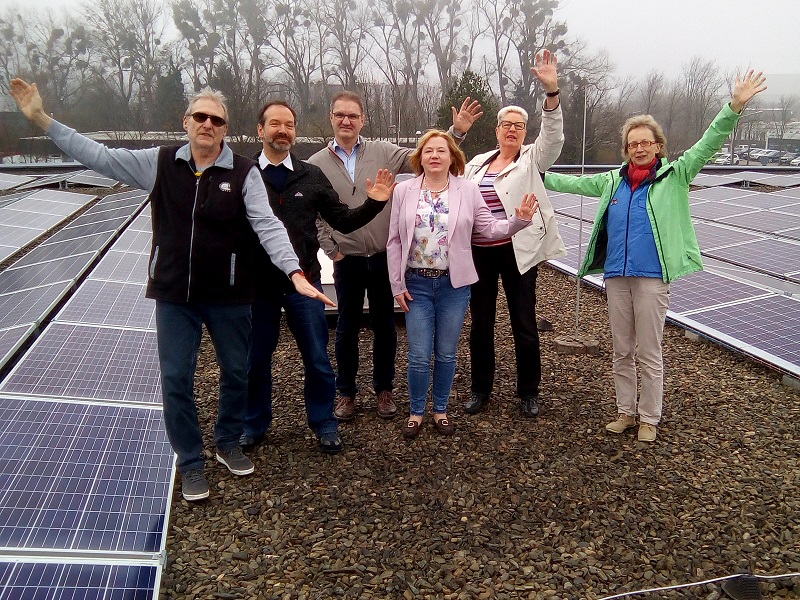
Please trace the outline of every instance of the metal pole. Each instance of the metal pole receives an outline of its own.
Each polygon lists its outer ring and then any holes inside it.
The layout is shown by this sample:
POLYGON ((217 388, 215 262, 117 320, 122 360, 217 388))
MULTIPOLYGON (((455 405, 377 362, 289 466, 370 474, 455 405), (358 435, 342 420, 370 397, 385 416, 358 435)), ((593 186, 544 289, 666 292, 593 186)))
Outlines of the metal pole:
MULTIPOLYGON (((581 176, 583 176, 585 171, 586 137, 587 117, 588 95, 588 86, 584 85, 584 99, 582 149, 581 176)), ((579 221, 578 254, 578 270, 580 270, 581 266, 583 218, 583 203, 584 197, 582 194, 580 198, 579 221)), ((577 275, 576 280, 576 310, 575 335, 578 336, 579 327, 581 278, 577 275)))

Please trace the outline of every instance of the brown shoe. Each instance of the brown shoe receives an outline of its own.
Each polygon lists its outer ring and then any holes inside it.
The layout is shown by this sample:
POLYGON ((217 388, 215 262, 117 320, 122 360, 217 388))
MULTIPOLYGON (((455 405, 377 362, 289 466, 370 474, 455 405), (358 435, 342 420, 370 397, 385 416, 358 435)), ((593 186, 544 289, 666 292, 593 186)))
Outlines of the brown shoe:
POLYGON ((402 434, 405 439, 410 440, 415 438, 419 435, 421 428, 422 423, 413 420, 409 418, 402 428, 402 434))
POLYGON ((397 414, 397 407, 393 399, 392 391, 388 390, 384 390, 379 393, 377 397, 377 412, 378 416, 384 419, 391 419, 397 414))
POLYGON ((349 421, 353 419, 355 415, 355 400, 353 397, 345 396, 340 396, 335 407, 334 414, 339 421, 349 421))
POLYGON ((449 419, 445 417, 446 418, 434 419, 434 426, 439 434, 448 436, 453 435, 455 427, 453 423, 449 419))

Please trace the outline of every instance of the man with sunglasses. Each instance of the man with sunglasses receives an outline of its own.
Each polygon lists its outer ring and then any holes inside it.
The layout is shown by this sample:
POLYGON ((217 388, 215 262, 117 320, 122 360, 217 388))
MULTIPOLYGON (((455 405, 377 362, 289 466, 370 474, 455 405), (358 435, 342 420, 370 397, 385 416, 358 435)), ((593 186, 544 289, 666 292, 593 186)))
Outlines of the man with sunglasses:
MULTIPOLYGON (((249 397, 242 444, 246 449, 262 442, 272 421, 272 359, 278 343, 282 308, 288 326, 296 341, 302 357, 304 370, 304 395, 308 425, 317 436, 320 450, 327 453, 336 453, 344 449, 334 414, 335 378, 327 348, 329 332, 322 304, 297 293, 283 273, 264 252, 259 252, 259 276, 253 308, 253 328, 250 338, 248 356, 249 397)), ((256 156, 274 213, 285 225, 306 277, 317 289, 321 290, 321 267, 317 257, 319 245, 316 221, 318 215, 338 231, 350 233, 365 225, 383 210, 392 193, 391 174, 386 171, 373 172, 374 183, 367 178, 364 191, 367 200, 358 208, 350 208, 342 202, 319 167, 301 161, 290 151, 296 142, 296 113, 285 101, 271 101, 263 106, 258 116, 257 135, 262 141, 262 149, 256 156)))
POLYGON ((538 266, 542 261, 562 257, 567 253, 558 231, 554 211, 545 191, 541 174, 551 167, 560 154, 564 142, 562 113, 558 96, 557 63, 555 55, 546 50, 536 56, 536 66, 531 69, 545 90, 540 133, 532 144, 524 144, 527 131, 528 113, 522 107, 508 106, 498 112, 496 134, 498 144, 497 149, 476 156, 466 166, 465 177, 478 183, 485 201, 497 218, 507 219, 521 203, 525 194, 532 190, 539 202, 539 209, 530 226, 505 240, 491 240, 477 236, 472 239, 472 253, 479 279, 471 288, 470 310, 471 316, 470 345, 471 373, 471 396, 464 405, 465 413, 475 414, 481 411, 489 400, 493 386, 495 370, 494 330, 499 279, 501 278, 507 301, 515 350, 517 385, 521 413, 524 418, 535 418, 539 412, 539 390, 541 379, 541 356, 535 309, 538 266))
POLYGON ((156 321, 165 426, 181 474, 183 497, 190 502, 209 497, 209 488, 204 476, 203 441, 193 394, 194 376, 203 323, 208 329, 220 367, 219 407, 215 428, 216 459, 236 475, 250 475, 255 467, 242 452, 240 444, 247 399, 247 342, 251 326, 251 306, 254 296, 254 236, 300 294, 334 305, 329 299, 305 279, 285 229, 272 212, 256 162, 233 153, 224 140, 227 130, 227 109, 223 95, 206 88, 192 99, 182 121, 190 142, 186 145, 138 150, 109 149, 48 117, 36 86, 14 78, 10 91, 24 116, 42 129, 63 151, 87 167, 150 193, 153 235, 146 296, 156 301, 156 321))
MULTIPOLYGON (((393 386, 397 340, 394 317, 394 300, 389 281, 386 253, 391 210, 386 209, 366 226, 351 233, 336 232, 324 221, 320 222, 320 243, 327 256, 334 260, 334 280, 337 297, 338 313, 335 347, 337 366, 336 386, 339 396, 334 414, 341 421, 351 421, 355 416, 357 388, 356 380, 359 364, 359 334, 363 312, 365 293, 368 299, 370 323, 373 331, 373 387, 377 397, 377 415, 388 420, 396 415, 397 408, 393 398, 393 386)), ((414 150, 385 141, 364 139, 359 135, 366 122, 362 99, 358 93, 343 90, 332 97, 330 117, 334 138, 326 147, 310 157, 308 162, 321 168, 344 203, 353 209, 366 203, 366 180, 379 169, 386 169, 395 174, 412 172, 408 157, 414 150)), ((458 111, 453 107, 453 125, 448 132, 459 143, 482 113, 480 104, 467 98, 458 111)))

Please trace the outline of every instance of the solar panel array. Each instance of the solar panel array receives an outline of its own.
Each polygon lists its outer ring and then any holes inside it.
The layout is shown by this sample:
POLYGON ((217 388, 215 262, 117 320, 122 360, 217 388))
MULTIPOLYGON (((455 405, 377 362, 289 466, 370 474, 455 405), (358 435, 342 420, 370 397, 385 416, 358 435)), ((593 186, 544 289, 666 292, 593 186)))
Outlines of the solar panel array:
MULTIPOLYGON (((154 303, 144 298, 149 234, 128 227, 0 384, 0 514, 7 515, 0 523, 0 598, 38 597, 55 598, 157 598, 163 564, 174 471, 174 456, 163 428, 154 321, 154 303)), ((127 215, 129 222, 144 199, 143 192, 112 195, 94 219, 73 225, 76 229, 101 222, 118 230, 125 201, 134 208, 127 215)), ((74 240, 89 239, 93 247, 98 231, 77 238, 68 236, 56 242, 65 250, 86 250, 74 240)), ((30 303, 19 297, 14 309, 25 314, 30 303)), ((148 215, 135 219, 139 227, 147 226, 148 215)))
MULTIPOLYGON (((143 192, 137 191, 106 196, 82 215, 54 234, 0 273, 0 370, 4 367, 11 357, 40 326, 78 280, 93 264, 119 231, 141 207, 147 196, 143 192)), ((17 202, 12 207, 32 199, 30 206, 66 216, 73 213, 77 205, 71 197, 80 195, 64 192, 42 191, 17 202), (73 204, 64 204, 59 200, 65 195, 73 204)))
POLYGON ((0 246, 0 261, 4 260, 62 222, 68 217, 82 209, 88 203, 96 199, 94 195, 79 194, 53 190, 41 190, 0 207, 0 239, 3 240, 0 246))
POLYGON ((742 172, 728 173, 722 175, 699 173, 691 183, 695 186, 701 186, 708 187, 741 183, 755 183, 766 186, 790 188, 791 187, 800 186, 800 175, 796 174, 777 174, 765 172, 747 171, 740 171, 742 172))
MULTIPOLYGON (((712 187, 691 191, 690 208, 702 255, 710 262, 731 267, 723 269, 707 266, 707 270, 678 280, 671 285, 669 320, 681 324, 775 366, 800 378, 800 297, 785 294, 778 282, 797 287, 800 281, 800 189, 796 188, 767 193, 747 188, 712 187), (743 276, 728 273, 735 266, 743 276)), ((597 205, 597 199, 560 193, 549 196, 556 212, 560 232, 568 251, 568 256, 551 262, 557 268, 574 275, 579 267, 578 247, 580 222, 577 217, 583 200, 583 230, 581 256, 585 253, 597 205)), ((764 181, 764 174, 745 172, 735 175, 731 181, 764 181)), ((590 276, 585 279, 592 284, 602 288, 602 277, 590 276)))

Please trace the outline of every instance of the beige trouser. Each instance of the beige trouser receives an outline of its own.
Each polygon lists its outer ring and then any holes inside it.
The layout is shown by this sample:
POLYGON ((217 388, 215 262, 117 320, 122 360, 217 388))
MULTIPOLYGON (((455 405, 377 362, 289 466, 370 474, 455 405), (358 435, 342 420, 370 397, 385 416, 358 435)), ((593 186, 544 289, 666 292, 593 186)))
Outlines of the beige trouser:
POLYGON ((661 419, 663 394, 663 374, 662 341, 664 324, 669 304, 669 284, 657 278, 643 277, 614 277, 605 280, 610 323, 613 340, 613 369, 618 413, 632 416, 639 415, 640 421, 657 425, 661 419), (637 380, 635 359, 638 359, 641 370, 641 393, 639 397, 637 411, 637 380))

